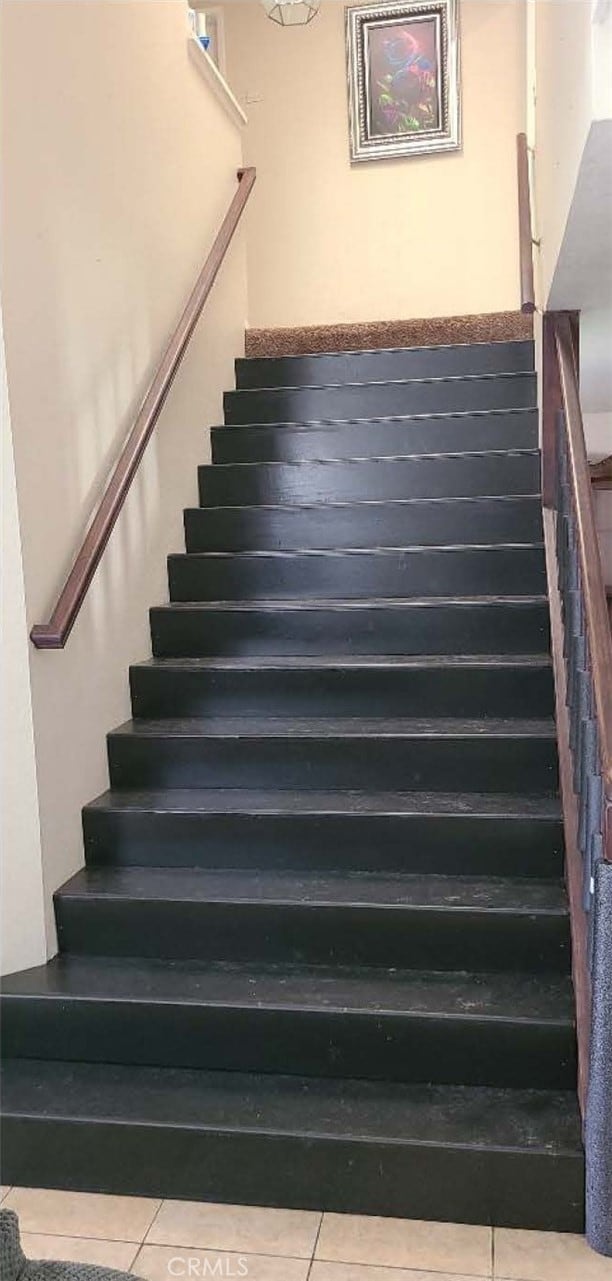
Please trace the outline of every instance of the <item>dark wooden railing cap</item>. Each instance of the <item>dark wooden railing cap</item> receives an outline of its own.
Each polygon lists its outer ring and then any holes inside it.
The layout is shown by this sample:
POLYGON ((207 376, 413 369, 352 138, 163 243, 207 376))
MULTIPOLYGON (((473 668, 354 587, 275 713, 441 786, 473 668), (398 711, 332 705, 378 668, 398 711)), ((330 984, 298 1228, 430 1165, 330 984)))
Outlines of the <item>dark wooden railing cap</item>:
POLYGON ((612 455, 609 455, 598 462, 590 464, 590 476, 592 486, 597 489, 612 489, 612 455))
POLYGON ((521 312, 531 314, 536 310, 535 297, 533 257, 533 246, 529 162, 529 151, 526 133, 518 133, 517 138, 517 172, 520 270, 521 293, 521 312))
MULTIPOLYGON (((609 623, 605 588, 592 500, 590 475, 587 457, 570 318, 567 314, 561 313, 554 318, 554 333, 558 364, 562 405, 567 437, 570 480, 574 503, 577 541, 590 655, 594 697, 597 715, 603 782, 608 805, 612 805, 612 636, 609 623)), ((611 841, 605 841, 605 857, 612 859, 611 841)))
POLYGON ((30 636, 35 647, 41 649, 63 649, 73 627, 103 553, 124 503, 192 335, 224 259, 255 181, 255 168, 244 168, 237 171, 239 184, 211 249, 184 309, 158 364, 135 418, 125 445, 117 462, 100 503, 92 519, 48 622, 33 627, 30 636))

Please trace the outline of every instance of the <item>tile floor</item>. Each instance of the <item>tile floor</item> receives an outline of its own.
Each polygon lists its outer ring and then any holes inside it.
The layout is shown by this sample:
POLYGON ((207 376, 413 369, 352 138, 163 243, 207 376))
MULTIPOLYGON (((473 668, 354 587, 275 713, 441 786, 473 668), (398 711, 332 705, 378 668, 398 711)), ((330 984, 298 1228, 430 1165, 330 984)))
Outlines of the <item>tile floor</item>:
POLYGON ((243 1278, 247 1281, 480 1281, 612 1281, 612 1260, 594 1254, 579 1236, 449 1224, 286 1210, 2 1187, 0 1193, 2 1208, 12 1207, 19 1215, 24 1252, 31 1258, 89 1262, 129 1271, 145 1281, 197 1281, 201 1278, 243 1278))

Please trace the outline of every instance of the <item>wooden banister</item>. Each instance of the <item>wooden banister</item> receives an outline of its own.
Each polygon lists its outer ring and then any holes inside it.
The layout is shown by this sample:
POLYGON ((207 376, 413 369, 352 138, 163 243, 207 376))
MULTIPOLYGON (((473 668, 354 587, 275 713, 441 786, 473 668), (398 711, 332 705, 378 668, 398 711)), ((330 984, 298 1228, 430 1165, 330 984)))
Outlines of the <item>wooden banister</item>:
POLYGON ((612 489, 612 454, 596 463, 590 463, 590 476, 592 486, 597 489, 612 489))
POLYGON ((592 969, 590 939, 597 926, 599 905, 596 894, 597 864, 612 861, 612 638, 595 519, 578 385, 578 328, 576 312, 550 312, 543 315, 543 484, 545 545, 550 608, 560 785, 564 825, 566 883, 569 897, 578 1056, 578 1090, 582 1111, 585 1116, 591 1056, 592 969))
MULTIPOLYGON (((606 595, 592 501, 590 477, 579 396, 572 330, 569 317, 563 312, 554 322, 554 334, 558 364, 561 398, 568 449, 569 481, 573 497, 576 523, 577 548, 581 572, 585 616, 598 727, 604 791, 608 802, 612 806, 612 639, 608 620, 606 595)), ((608 830, 604 845, 604 857, 612 862, 612 830, 608 830)))
POLYGON ((612 860, 612 638, 594 514, 591 480, 587 458, 578 382, 578 318, 575 312, 550 312, 543 315, 543 434, 542 441, 544 529, 550 608, 560 786, 563 813, 566 884, 569 898, 578 1055, 578 1091, 582 1111, 585 1116, 590 1063, 592 982, 590 937, 599 911, 595 892, 597 863, 612 860))
POLYGON ((536 310, 535 299, 533 257, 533 247, 529 163, 529 152, 526 134, 521 132, 517 136, 517 174, 519 241, 521 295, 521 311, 529 315, 536 310))
POLYGON ((62 649, 70 634, 127 495, 200 315, 207 300, 231 242, 255 181, 256 173, 254 168, 238 170, 238 186, 215 240, 179 320, 164 351, 137 413, 125 445, 117 462, 48 622, 33 627, 30 638, 37 649, 62 649))

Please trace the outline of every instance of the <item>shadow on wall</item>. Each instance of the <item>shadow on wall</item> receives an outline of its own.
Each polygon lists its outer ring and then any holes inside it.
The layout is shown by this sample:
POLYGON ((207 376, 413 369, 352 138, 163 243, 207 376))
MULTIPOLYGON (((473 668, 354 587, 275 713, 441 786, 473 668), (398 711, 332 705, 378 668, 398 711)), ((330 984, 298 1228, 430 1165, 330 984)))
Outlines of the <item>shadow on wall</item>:
MULTIPOLYGON (((141 0, 93 0, 82 6, 8 0, 2 7, 2 75, 3 295, 6 348, 21 525, 28 625, 45 622, 141 397, 233 195, 242 156, 241 134, 189 59, 185 9, 173 0, 156 0, 143 23, 141 0)), ((209 455, 205 426, 220 419, 223 389, 232 383, 232 360, 242 349, 247 308, 244 240, 237 236, 174 387, 65 651, 29 653, 49 934, 53 937, 50 893, 82 864, 80 808, 107 785, 105 733, 129 715, 127 666, 149 654, 148 607, 167 598, 166 553, 182 545, 181 510, 196 498, 196 466, 209 455)))

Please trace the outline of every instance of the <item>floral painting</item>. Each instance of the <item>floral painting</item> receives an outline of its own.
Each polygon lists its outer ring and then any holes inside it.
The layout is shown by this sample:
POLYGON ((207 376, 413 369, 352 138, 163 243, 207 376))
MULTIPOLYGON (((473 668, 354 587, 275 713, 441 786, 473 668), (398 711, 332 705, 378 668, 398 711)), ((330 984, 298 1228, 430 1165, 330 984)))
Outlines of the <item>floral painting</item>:
POLYGON ((370 125, 372 135, 383 135, 439 129, 440 109, 438 90, 439 68, 437 33, 438 23, 434 20, 407 20, 401 23, 383 23, 371 26, 368 31, 368 57, 370 125))
POLYGON ((433 0, 429 3, 409 1, 403 4, 386 4, 347 9, 347 38, 352 160, 375 159, 453 149, 459 146, 458 38, 456 0, 433 0))

